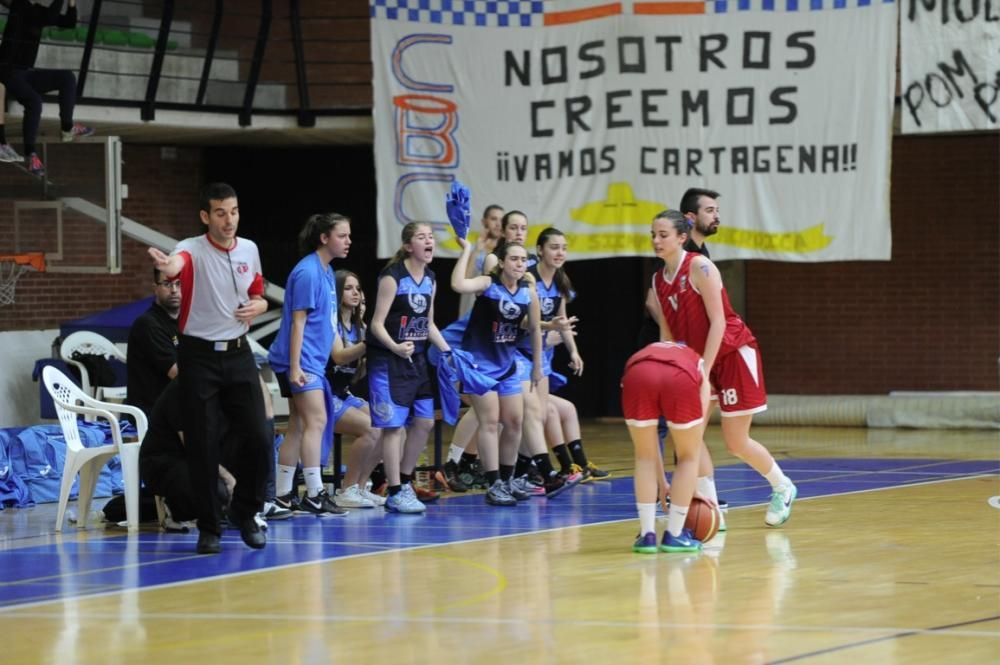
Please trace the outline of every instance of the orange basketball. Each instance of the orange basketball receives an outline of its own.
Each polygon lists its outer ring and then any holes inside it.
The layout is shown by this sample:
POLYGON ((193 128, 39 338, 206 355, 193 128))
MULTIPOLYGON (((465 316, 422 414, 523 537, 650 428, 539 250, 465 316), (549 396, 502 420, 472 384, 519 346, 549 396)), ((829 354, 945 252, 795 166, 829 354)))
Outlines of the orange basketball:
POLYGON ((707 542, 717 534, 721 521, 721 516, 717 508, 708 502, 698 498, 693 498, 686 518, 685 527, 691 530, 695 538, 703 542, 707 542))

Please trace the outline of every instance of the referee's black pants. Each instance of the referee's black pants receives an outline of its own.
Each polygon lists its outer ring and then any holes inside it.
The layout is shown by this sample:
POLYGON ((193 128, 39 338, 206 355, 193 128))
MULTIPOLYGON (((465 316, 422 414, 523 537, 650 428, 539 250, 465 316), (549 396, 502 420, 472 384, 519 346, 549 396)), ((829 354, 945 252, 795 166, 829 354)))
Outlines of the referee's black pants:
POLYGON ((230 471, 237 480, 230 509, 234 519, 245 519, 262 510, 268 465, 267 455, 273 448, 266 420, 265 407, 256 365, 251 351, 244 338, 239 346, 225 351, 215 351, 212 342, 181 335, 178 348, 178 373, 183 411, 184 443, 196 500, 199 530, 220 534, 221 507, 217 491, 218 468, 222 455, 223 440, 228 428, 236 449, 226 458, 231 462, 230 471))

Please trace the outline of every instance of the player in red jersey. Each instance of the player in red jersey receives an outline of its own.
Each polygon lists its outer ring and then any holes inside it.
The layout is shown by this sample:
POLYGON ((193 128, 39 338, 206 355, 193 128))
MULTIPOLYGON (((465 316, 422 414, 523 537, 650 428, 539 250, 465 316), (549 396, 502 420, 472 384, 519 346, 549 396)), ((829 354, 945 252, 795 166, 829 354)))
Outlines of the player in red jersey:
POLYGON ((718 270, 708 258, 682 249, 690 230, 690 221, 676 210, 661 212, 653 221, 651 234, 654 251, 665 263, 664 269, 653 276, 653 288, 660 311, 661 337, 685 343, 702 355, 709 380, 718 397, 722 418, 722 434, 729 452, 748 464, 768 480, 772 488, 772 495, 764 520, 770 526, 779 526, 788 520, 797 489, 782 471, 767 449, 749 436, 753 414, 766 410, 766 394, 761 356, 752 332, 732 308, 718 270))
POLYGON ((635 471, 634 476, 636 503, 640 521, 640 533, 632 551, 642 553, 699 551, 702 545, 684 525, 695 487, 709 393, 709 386, 702 368, 702 359, 689 347, 671 342, 654 342, 631 356, 626 364, 622 384, 622 407, 635 453, 635 471), (660 417, 665 418, 672 434, 677 457, 672 489, 666 485, 656 426, 660 417), (669 489, 671 498, 667 529, 658 549, 654 528, 657 496, 664 500, 669 489))

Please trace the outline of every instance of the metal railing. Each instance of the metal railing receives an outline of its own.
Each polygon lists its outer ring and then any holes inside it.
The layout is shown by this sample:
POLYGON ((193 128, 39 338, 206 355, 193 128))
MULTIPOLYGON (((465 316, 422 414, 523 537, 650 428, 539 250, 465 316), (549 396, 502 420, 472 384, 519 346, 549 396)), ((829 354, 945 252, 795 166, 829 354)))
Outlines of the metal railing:
POLYGON ((37 67, 68 68, 77 73, 77 103, 140 108, 142 120, 154 120, 158 109, 207 111, 237 114, 241 126, 251 125, 255 114, 296 116, 299 127, 312 127, 320 115, 368 115, 372 104, 367 1, 359 0, 304 4, 311 9, 304 12, 301 0, 260 0, 236 3, 219 0, 80 0, 80 20, 75 31, 52 28, 44 33, 37 67), (72 53, 79 52, 78 67, 72 53))

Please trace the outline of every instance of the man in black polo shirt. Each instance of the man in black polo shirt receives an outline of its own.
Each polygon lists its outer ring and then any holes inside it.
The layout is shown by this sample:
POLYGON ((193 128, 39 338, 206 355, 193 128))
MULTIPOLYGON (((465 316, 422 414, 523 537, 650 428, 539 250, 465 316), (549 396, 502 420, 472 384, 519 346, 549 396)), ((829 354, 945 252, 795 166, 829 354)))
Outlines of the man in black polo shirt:
POLYGON ((720 224, 718 200, 721 194, 712 190, 696 188, 689 188, 682 197, 679 209, 692 224, 689 236, 684 246, 685 251, 700 253, 707 258, 711 258, 705 242, 706 238, 717 233, 720 224))
POLYGON ((181 302, 180 279, 168 280, 154 267, 153 271, 154 301, 148 310, 134 321, 129 333, 127 356, 127 394, 126 403, 136 406, 149 416, 157 399, 170 381, 177 375, 178 314, 181 302))

